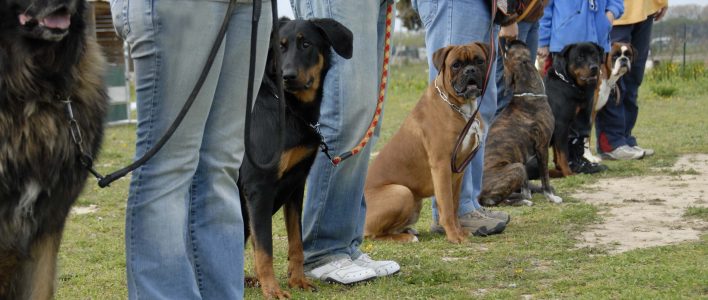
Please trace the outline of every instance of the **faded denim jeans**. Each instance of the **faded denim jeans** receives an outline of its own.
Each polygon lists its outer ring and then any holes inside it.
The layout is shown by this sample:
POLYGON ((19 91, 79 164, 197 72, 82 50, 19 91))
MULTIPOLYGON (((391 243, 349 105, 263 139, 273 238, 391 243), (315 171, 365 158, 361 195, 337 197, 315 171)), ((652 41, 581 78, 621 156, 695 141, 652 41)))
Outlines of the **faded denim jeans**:
MULTIPOLYGON (((334 18, 353 32, 353 58, 346 60, 335 53, 331 54, 331 67, 324 82, 324 93, 320 121, 322 134, 333 156, 349 150, 361 140, 369 125, 375 110, 378 97, 383 55, 387 1, 377 0, 291 0, 294 13, 299 18, 334 18)), ((319 153, 308 177, 307 194, 303 212, 303 239, 306 271, 332 261, 348 257, 355 259, 362 255, 359 246, 362 241, 366 210, 363 194, 364 185, 371 150, 375 141, 375 136, 362 151, 334 167, 325 155, 319 153)))
MULTIPOLYGON (((252 7, 250 3, 239 3, 235 10, 223 43, 206 80, 194 104, 177 130, 161 151, 145 164, 133 172, 126 212, 126 256, 129 299, 243 299, 244 265, 244 228, 237 185, 238 172, 244 153, 244 131, 252 7)), ((116 30, 130 45, 135 68, 138 117, 136 158, 141 156, 156 143, 174 120, 195 84, 215 40, 228 6, 228 1, 180 0, 111 0, 111 6, 116 30)), ((271 25, 270 1, 263 2, 259 31, 256 79, 256 92, 262 78, 271 25)))

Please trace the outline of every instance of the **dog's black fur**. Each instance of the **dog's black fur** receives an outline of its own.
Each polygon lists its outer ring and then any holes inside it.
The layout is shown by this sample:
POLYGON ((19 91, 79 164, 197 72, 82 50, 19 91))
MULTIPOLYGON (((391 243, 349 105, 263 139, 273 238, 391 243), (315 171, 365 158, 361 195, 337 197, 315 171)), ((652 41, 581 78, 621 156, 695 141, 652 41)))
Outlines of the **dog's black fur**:
POLYGON ((108 101, 102 80, 104 62, 97 44, 88 36, 84 15, 88 7, 86 0, 0 0, 0 299, 49 299, 53 296, 57 253, 67 215, 83 187, 88 173, 79 161, 79 152, 71 137, 67 112, 61 100, 71 99, 74 114, 83 137, 83 147, 93 155, 97 154, 103 134, 103 121, 108 101))
POLYGON ((330 64, 330 48, 343 57, 349 59, 352 55, 353 39, 351 31, 336 21, 329 19, 295 20, 280 19, 280 44, 271 46, 279 47, 282 54, 283 79, 275 78, 274 65, 271 56, 252 115, 252 143, 254 158, 262 163, 274 156, 280 157, 279 162, 274 169, 260 170, 247 157, 240 169, 239 185, 245 222, 249 225, 245 236, 251 235, 254 247, 256 274, 265 297, 289 297, 289 293, 281 291, 273 273, 272 258, 272 215, 284 204, 286 224, 289 240, 289 286, 310 289, 314 287, 304 278, 300 220, 302 209, 305 182, 316 155, 320 142, 320 134, 311 126, 318 122, 323 93, 322 86, 330 64), (285 120, 278 120, 278 100, 273 89, 278 79, 284 81, 286 109, 285 120), (277 147, 275 135, 280 134, 280 121, 286 126, 283 149, 277 147))
POLYGON ((553 135, 551 141, 554 153, 555 170, 548 171, 552 177, 559 177, 568 176, 573 174, 568 165, 569 154, 568 145, 568 139, 570 131, 570 126, 580 112, 587 114, 589 119, 591 107, 598 80, 599 69, 604 57, 604 52, 603 48, 594 43, 576 43, 564 47, 561 52, 553 56, 553 63, 544 80, 549 103, 555 119, 553 135))

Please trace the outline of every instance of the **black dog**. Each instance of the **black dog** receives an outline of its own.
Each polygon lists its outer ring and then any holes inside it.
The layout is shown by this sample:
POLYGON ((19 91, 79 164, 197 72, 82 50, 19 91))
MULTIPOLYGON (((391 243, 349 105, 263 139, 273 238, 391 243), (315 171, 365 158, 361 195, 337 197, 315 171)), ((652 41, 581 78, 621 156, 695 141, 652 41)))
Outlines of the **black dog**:
POLYGON ((252 115, 252 145, 255 149, 253 159, 263 162, 274 156, 279 156, 279 162, 274 169, 262 170, 246 157, 240 170, 239 185, 245 221, 249 225, 245 236, 253 235, 256 274, 264 296, 279 298, 290 298, 289 293, 281 290, 275 278, 273 268, 272 225, 271 216, 284 204, 289 248, 288 285, 292 288, 297 287, 310 290, 314 288, 304 276, 303 264, 304 260, 302 245, 300 221, 302 210, 305 182, 318 150, 321 138, 315 127, 319 118, 323 92, 322 85, 330 63, 330 47, 339 55, 347 59, 352 57, 353 37, 351 31, 336 21, 329 19, 295 20, 280 19, 280 45, 270 45, 281 49, 283 78, 275 78, 273 68, 277 68, 270 59, 252 115), (284 81, 285 99, 277 99, 272 89, 278 79, 284 81), (284 148, 277 148, 276 135, 280 134, 280 122, 285 122, 284 148), (287 106, 285 120, 278 120, 278 101, 284 100, 287 106))
MULTIPOLYGON (((572 175, 573 173, 569 165, 569 136, 571 124, 578 118, 587 119, 589 127, 591 107, 598 80, 599 71, 604 55, 604 50, 595 43, 576 43, 564 47, 561 52, 553 56, 553 65, 549 70, 544 81, 548 98, 555 120, 553 135, 551 141, 554 154, 555 170, 548 171, 552 177, 563 177, 572 175)), ((579 145, 582 147, 582 140, 579 145)), ((582 155, 582 148, 579 153, 582 155)))
POLYGON ((97 154, 103 134, 103 123, 108 100, 101 78, 104 61, 98 46, 88 33, 84 17, 88 7, 85 0, 0 0, 0 299, 49 299, 53 297, 57 255, 67 216, 83 187, 88 174, 87 169, 79 161, 81 154, 72 137, 68 111, 70 106, 82 138, 82 146, 87 154, 97 154))
POLYGON ((549 142, 553 131, 554 119, 546 97, 542 78, 532 62, 529 49, 523 42, 516 40, 507 44, 504 54, 504 74, 507 84, 513 92, 513 98, 509 104, 494 121, 489 130, 484 160, 484 181, 479 200, 482 205, 496 205, 501 203, 514 204, 520 203, 530 205, 529 178, 526 172, 525 165, 532 157, 538 159, 543 168, 539 171, 545 197, 550 201, 556 203, 562 202, 561 198, 554 195, 549 182, 547 166, 549 142), (509 199, 513 192, 521 189, 521 199, 509 199))

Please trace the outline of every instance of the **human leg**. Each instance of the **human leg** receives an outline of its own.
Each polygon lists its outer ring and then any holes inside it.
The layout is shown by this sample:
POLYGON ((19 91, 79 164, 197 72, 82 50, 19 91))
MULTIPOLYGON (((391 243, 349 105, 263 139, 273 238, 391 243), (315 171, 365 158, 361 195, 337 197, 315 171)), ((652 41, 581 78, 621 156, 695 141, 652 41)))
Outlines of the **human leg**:
MULTIPOLYGON (((338 154, 353 148, 359 141, 369 125, 370 119, 360 116, 373 116, 378 93, 379 72, 382 50, 378 47, 382 12, 387 4, 377 0, 355 1, 338 0, 325 2, 316 2, 293 0, 292 5, 297 16, 303 18, 332 18, 340 22, 352 31, 355 37, 353 56, 349 61, 333 54, 331 66, 324 84, 324 99, 320 121, 323 135, 332 153, 338 154)), ((308 191, 303 214, 303 233, 306 269, 314 269, 334 261, 355 258, 362 254, 357 250, 361 240, 362 228, 365 216, 365 205, 363 199, 363 187, 371 146, 369 145, 356 155, 344 161, 335 168, 325 155, 318 155, 308 179, 308 191)))
POLYGON ((620 86, 623 96, 622 102, 625 104, 625 134, 627 138, 627 144, 630 146, 637 146, 636 138, 632 135, 632 131, 636 123, 639 111, 638 104, 638 92, 643 80, 646 62, 650 48, 651 35, 653 24, 653 18, 649 17, 644 21, 633 25, 630 42, 634 47, 636 51, 635 60, 629 73, 622 77, 620 86))
MULTIPOLYGON (((177 299, 201 298, 202 278, 213 278, 203 261, 195 258, 201 251, 215 246, 191 240, 187 228, 201 225, 187 225, 192 221, 189 210, 190 186, 200 161, 200 149, 224 61, 224 45, 222 45, 202 89, 189 113, 173 136, 159 153, 145 164, 133 172, 126 214, 126 237, 127 277, 130 298, 177 299), (201 248, 195 253, 194 246, 201 248)), ((179 5, 168 0, 159 2, 126 0, 124 17, 128 19, 127 41, 131 45, 137 78, 138 118, 136 158, 151 148, 167 129, 191 91, 203 64, 214 41, 228 2, 180 1, 179 5), (198 66, 186 62, 195 62, 198 66)), ((228 282, 223 285, 208 282, 208 286, 218 286, 226 289, 237 298, 242 297, 242 284, 233 280, 243 277, 241 267, 228 282)), ((230 206, 234 211, 228 215, 232 224, 241 228, 237 197, 235 206, 230 206)), ((236 236, 229 236, 229 249, 241 253, 243 241, 236 236)), ((227 253, 231 261, 239 262, 239 254, 227 253)), ((235 13, 240 14, 244 9, 240 7, 235 13)), ((237 22, 238 16, 231 23, 237 22)))
MULTIPOLYGON (((243 296, 243 286, 244 256, 244 226, 241 211, 238 189, 236 182, 244 153, 244 135, 247 88, 250 54, 250 44, 242 41, 250 39, 251 29, 252 3, 239 4, 232 18, 224 43, 225 52, 217 87, 205 127, 200 152, 200 158, 190 189, 188 225, 188 239, 195 271, 201 294, 204 299, 236 299, 243 296)), ((271 5, 269 1, 263 1, 258 31, 254 88, 259 87, 266 61, 266 54, 272 22, 271 17, 271 5)))

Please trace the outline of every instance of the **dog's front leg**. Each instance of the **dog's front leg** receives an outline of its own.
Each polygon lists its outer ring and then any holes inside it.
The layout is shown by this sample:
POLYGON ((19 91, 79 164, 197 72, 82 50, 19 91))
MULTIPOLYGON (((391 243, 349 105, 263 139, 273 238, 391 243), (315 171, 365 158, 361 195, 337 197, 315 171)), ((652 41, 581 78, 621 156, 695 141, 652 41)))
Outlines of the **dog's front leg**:
POLYGON ((281 290, 274 274, 273 265, 272 224, 272 215, 274 199, 274 190, 269 186, 258 186, 248 190, 252 193, 247 194, 247 202, 250 221, 251 238, 253 242, 255 268, 258 281, 264 296, 269 299, 283 299, 290 298, 290 294, 286 291, 281 290))
POLYGON ((285 215, 285 221, 288 237, 288 278, 289 276, 288 284, 290 288, 298 288, 310 291, 315 291, 316 287, 309 282, 305 277, 303 267, 304 259, 301 226, 301 218, 303 201, 304 187, 304 182, 302 186, 297 188, 293 193, 285 205, 284 211, 285 215))
POLYGON ((550 184, 548 164, 548 145, 539 143, 541 145, 536 145, 536 157, 538 158, 539 170, 539 174, 542 185, 543 193, 546 199, 554 203, 561 203, 563 198, 554 195, 552 188, 550 184))
POLYGON ((447 240, 453 243, 461 243, 465 240, 467 236, 462 229, 456 214, 456 208, 455 199, 458 199, 453 195, 452 172, 448 159, 446 165, 445 161, 432 164, 432 175, 433 185, 437 203, 439 215, 439 221, 446 233, 447 240))

